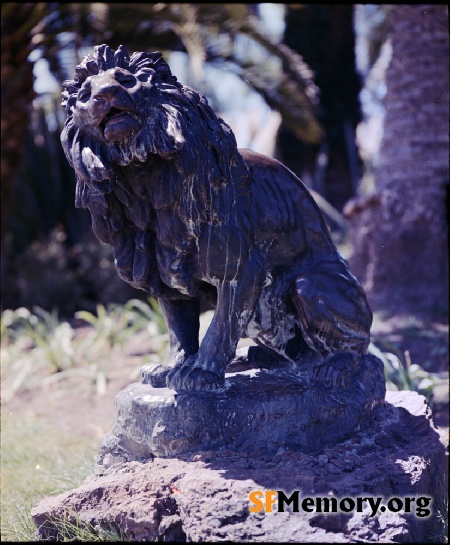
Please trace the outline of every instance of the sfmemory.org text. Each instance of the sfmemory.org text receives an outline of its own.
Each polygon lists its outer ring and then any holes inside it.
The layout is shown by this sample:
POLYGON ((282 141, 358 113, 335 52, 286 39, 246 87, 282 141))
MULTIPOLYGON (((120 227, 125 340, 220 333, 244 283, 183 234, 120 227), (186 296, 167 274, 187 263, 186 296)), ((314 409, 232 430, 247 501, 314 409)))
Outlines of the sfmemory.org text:
POLYGON ((386 511, 396 513, 401 511, 405 513, 412 513, 421 518, 428 517, 431 513, 430 505, 432 501, 431 497, 420 496, 416 497, 393 497, 386 500, 381 497, 373 497, 367 496, 354 498, 350 497, 337 498, 333 497, 300 497, 300 491, 294 491, 288 494, 280 490, 256 490, 249 493, 250 512, 282 512, 286 511, 295 512, 341 513, 362 512, 369 508, 371 518, 386 511))

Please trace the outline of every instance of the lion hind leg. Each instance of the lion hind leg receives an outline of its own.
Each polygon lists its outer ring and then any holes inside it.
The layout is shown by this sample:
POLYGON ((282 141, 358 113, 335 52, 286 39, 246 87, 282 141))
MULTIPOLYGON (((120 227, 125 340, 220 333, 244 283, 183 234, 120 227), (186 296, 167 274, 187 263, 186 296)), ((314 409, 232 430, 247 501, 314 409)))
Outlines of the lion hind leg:
POLYGON ((305 341, 323 358, 315 365, 311 382, 327 388, 331 387, 341 389, 347 386, 356 368, 363 362, 370 339, 370 330, 372 315, 363 290, 351 273, 345 274, 339 269, 335 271, 316 271, 298 276, 294 286, 293 301, 298 312, 299 322, 305 341))
POLYGON ((345 275, 339 271, 335 273, 329 270, 323 271, 319 270, 300 275, 295 282, 292 299, 298 313, 299 322, 304 338, 312 349, 324 356, 339 351, 354 351, 361 354, 365 352, 370 340, 370 328, 372 320, 372 315, 362 288, 351 274, 345 275))

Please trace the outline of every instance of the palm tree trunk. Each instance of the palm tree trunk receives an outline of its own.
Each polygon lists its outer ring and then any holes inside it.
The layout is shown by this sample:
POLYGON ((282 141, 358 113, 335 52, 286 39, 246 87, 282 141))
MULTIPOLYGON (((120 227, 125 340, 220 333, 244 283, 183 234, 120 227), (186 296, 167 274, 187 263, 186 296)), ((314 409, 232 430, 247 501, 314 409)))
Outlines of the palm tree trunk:
POLYGON ((385 100, 386 115, 379 162, 375 174, 375 193, 366 199, 352 202, 345 209, 350 220, 354 251, 350 264, 353 271, 363 283, 373 308, 400 313, 404 311, 448 312, 448 260, 446 204, 448 177, 448 130, 449 108, 448 83, 448 6, 439 4, 417 5, 395 4, 392 10, 392 59, 386 74, 387 94, 385 100))

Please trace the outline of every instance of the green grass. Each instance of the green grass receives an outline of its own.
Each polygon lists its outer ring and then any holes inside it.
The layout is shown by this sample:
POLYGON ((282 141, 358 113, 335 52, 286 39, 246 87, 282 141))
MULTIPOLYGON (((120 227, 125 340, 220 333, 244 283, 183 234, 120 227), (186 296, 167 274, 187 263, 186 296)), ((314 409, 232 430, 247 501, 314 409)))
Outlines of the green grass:
POLYGON ((110 529, 98 528, 88 523, 81 521, 77 513, 70 514, 66 513, 56 520, 52 521, 53 528, 57 531, 57 541, 70 542, 74 541, 79 542, 123 542, 127 540, 125 534, 110 527, 110 529))
POLYGON ((45 497, 58 494, 80 485, 87 476, 93 473, 98 446, 89 440, 67 434, 63 434, 32 417, 24 417, 16 418, 14 414, 2 414, 1 500, 1 541, 35 541, 35 528, 30 512, 32 507, 45 497))

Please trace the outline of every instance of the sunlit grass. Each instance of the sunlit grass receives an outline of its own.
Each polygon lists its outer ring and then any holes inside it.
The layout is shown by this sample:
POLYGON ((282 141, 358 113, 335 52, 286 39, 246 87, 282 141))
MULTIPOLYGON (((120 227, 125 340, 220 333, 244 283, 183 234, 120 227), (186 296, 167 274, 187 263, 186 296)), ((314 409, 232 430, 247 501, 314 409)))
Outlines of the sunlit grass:
POLYGON ((1 498, 1 533, 2 541, 35 541, 35 528, 30 512, 32 507, 45 497, 58 494, 80 485, 87 476, 93 473, 98 446, 88 439, 61 433, 33 417, 17 417, 13 414, 2 414, 1 498))

